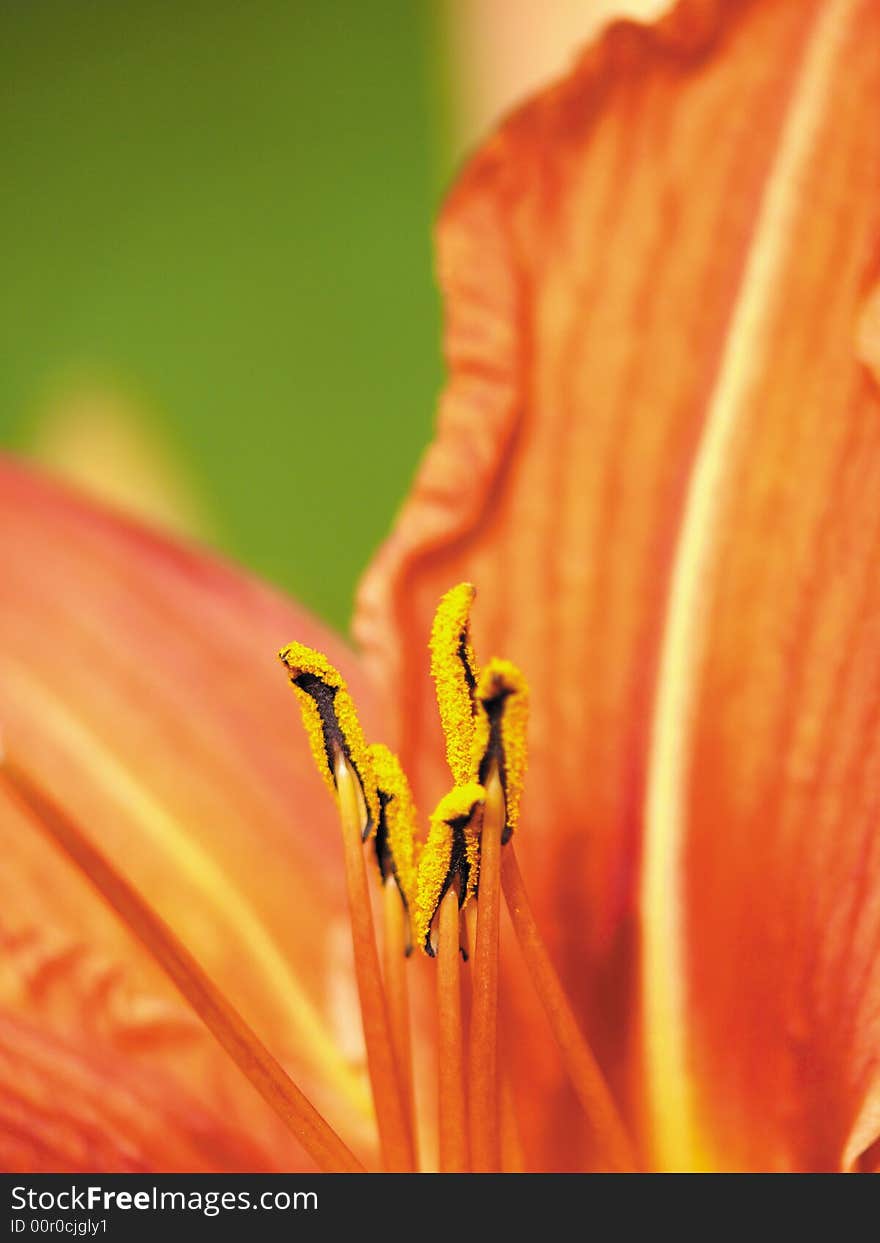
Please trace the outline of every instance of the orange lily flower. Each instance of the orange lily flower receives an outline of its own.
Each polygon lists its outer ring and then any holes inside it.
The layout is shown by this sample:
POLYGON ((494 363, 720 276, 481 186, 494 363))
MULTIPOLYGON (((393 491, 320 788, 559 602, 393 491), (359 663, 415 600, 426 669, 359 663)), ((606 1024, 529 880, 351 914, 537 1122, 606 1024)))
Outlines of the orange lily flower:
POLYGON ((484 1168, 475 1143, 509 1169, 621 1168, 631 1162, 657 1169, 880 1170, 880 878, 876 541, 880 534, 880 7, 875 0, 686 0, 656 25, 615 24, 563 80, 513 115, 466 169, 445 209, 438 237, 450 375, 436 435, 394 532, 365 576, 355 620, 358 657, 298 609, 244 575, 84 504, 10 463, 0 472, 0 709, 7 760, 0 786, 4 846, 0 1018, 0 1162, 8 1169, 235 1169, 376 1165, 369 1069, 386 1164, 405 1164, 414 1147, 393 964, 379 972, 354 838, 364 813, 354 750, 337 749, 329 776, 347 832, 344 869, 334 802, 319 779, 273 653, 295 639, 294 681, 314 648, 344 676, 367 740, 395 746, 421 808, 435 807, 452 784, 425 647, 438 598, 463 579, 478 585, 471 636, 477 656, 513 659, 531 683, 530 759, 515 841, 501 845, 506 806, 490 765, 460 820, 481 806, 483 837, 473 964, 460 964, 455 893, 470 889, 463 870, 437 905, 439 961, 409 960, 419 1149, 433 1162, 437 1109, 441 1165, 484 1168), (499 887, 504 888, 524 959, 503 922, 497 954, 499 887), (496 1111, 469 1121, 453 1082, 496 1111), (547 946, 527 919, 514 848, 547 946), (309 1112, 285 1070, 330 1126, 309 1112), (478 984, 462 1012, 461 982, 478 984))

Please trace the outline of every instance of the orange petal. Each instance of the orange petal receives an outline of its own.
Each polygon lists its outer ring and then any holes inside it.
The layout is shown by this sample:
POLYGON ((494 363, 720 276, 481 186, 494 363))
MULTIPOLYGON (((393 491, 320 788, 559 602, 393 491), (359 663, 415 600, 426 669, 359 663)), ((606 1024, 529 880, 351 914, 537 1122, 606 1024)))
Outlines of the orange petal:
POLYGON ((177 1081, 122 1056, 110 1046, 98 1046, 81 1031, 74 1043, 36 1029, 12 1014, 0 1012, 0 1168, 7 1172, 115 1171, 136 1172, 179 1170, 183 1172, 236 1171, 280 1168, 270 1150, 244 1132, 237 1133, 214 1107, 200 1100, 177 1081))
MULTIPOLYGON (((339 1006, 353 969, 339 929, 347 930, 340 848, 333 809, 317 776, 275 657, 279 645, 295 637, 326 650, 344 671, 359 703, 367 705, 363 682, 347 651, 309 616, 240 573, 97 510, 8 463, 0 465, 0 731, 13 759, 86 827, 102 850, 157 910, 331 1122, 356 1143, 370 1117, 355 1010, 339 1006)), ((0 998, 46 1030, 93 1037, 188 1084, 192 1092, 239 1126, 258 1126, 288 1166, 301 1159, 261 1103, 123 928, 26 819, 3 798, 4 856, 0 998)))
MULTIPOLYGON (((736 407, 763 423, 787 500, 811 462, 786 458, 784 410, 803 450, 812 434, 827 498, 830 441, 872 433, 860 403, 868 401, 853 350, 877 354, 876 321, 865 311, 857 325, 856 291, 866 294, 876 109, 866 83, 877 5, 816 0, 686 0, 653 28, 615 25, 566 79, 515 114, 469 165, 446 207, 440 229, 440 277, 446 299, 449 382, 440 407, 438 432, 395 530, 363 581, 357 631, 370 665, 396 711, 397 744, 421 802, 429 804, 444 785, 443 753, 423 649, 435 602, 448 585, 466 578, 479 588, 472 630, 479 659, 500 654, 521 665, 533 689, 531 756, 519 843, 526 875, 568 986, 606 1067, 625 1055, 637 1006, 633 986, 636 909, 652 714, 668 598, 680 558, 692 482, 731 375, 746 377, 736 407), (766 240, 755 230, 779 176, 794 110, 804 107, 801 77, 819 22, 863 32, 855 76, 834 68, 841 103, 823 113, 815 160, 801 190, 794 181, 766 240), (748 291, 757 280, 771 311, 748 291)), ((767 505, 764 530, 740 554, 757 558, 773 529, 772 505, 767 505)), ((761 458, 751 455, 753 488, 769 487, 761 458)), ((749 601, 741 586, 728 625, 741 621, 749 601)), ((676 718, 666 716, 668 764, 674 759, 676 718)), ((794 543, 776 558, 780 569, 808 545, 794 543)))
POLYGON ((356 630, 372 669, 396 699, 399 744, 421 803, 430 804, 443 787, 442 749, 423 650, 433 608, 445 587, 464 578, 478 585, 472 626, 478 658, 502 654, 522 667, 533 689, 533 721, 521 850, 528 881, 564 971, 600 1049, 619 1052, 628 992, 648 720, 662 609, 685 483, 746 260, 754 216, 772 160, 804 32, 803 4, 720 5, 690 0, 652 29, 624 23, 612 27, 569 77, 514 115, 468 167, 446 207, 440 228, 440 277, 446 299, 449 382, 440 409, 438 431, 397 527, 364 580, 356 630), (748 11, 749 31, 733 19, 748 11))
POLYGON ((796 17, 803 39, 720 365, 716 370, 678 542, 656 700, 645 857, 645 1023, 657 1159, 673 1169, 700 1163, 734 1169, 847 1169, 876 1166, 880 1128, 880 704, 880 400, 876 326, 880 238, 880 9, 874 0, 830 0, 820 5, 776 4, 748 9, 735 35, 752 61, 773 50, 756 39, 762 10, 796 17))

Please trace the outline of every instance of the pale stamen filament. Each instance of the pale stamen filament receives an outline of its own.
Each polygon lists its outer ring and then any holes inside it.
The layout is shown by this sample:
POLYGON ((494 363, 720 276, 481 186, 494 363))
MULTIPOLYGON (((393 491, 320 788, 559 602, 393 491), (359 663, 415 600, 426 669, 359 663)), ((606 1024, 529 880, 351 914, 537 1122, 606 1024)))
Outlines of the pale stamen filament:
POLYGON ((469 1110, 471 1161, 475 1172, 497 1172, 500 1167, 500 1112, 497 1055, 497 1033, 501 842, 506 820, 505 799, 497 766, 493 765, 485 783, 486 796, 481 836, 479 885, 473 960, 473 984, 469 1057, 469 1110))
POLYGON ((337 753, 334 769, 342 831, 355 967, 370 1077, 385 1169, 395 1172, 412 1171, 415 1167, 413 1141, 406 1098, 397 1064, 387 1001, 380 972, 363 846, 364 802, 357 776, 353 773, 341 749, 337 753))
POLYGON ((446 1173, 465 1173, 470 1169, 465 1088, 464 1045, 460 967, 459 884, 456 879, 447 889, 440 903, 437 919, 437 997, 438 1019, 438 1138, 440 1171, 446 1173))
POLYGON ((383 915, 383 957, 385 988, 387 996, 389 1020, 396 1062, 400 1075, 413 1142, 414 1162, 417 1167, 417 1121, 413 1075, 413 1064, 408 975, 409 947, 408 917, 394 880, 385 880, 382 893, 383 915))

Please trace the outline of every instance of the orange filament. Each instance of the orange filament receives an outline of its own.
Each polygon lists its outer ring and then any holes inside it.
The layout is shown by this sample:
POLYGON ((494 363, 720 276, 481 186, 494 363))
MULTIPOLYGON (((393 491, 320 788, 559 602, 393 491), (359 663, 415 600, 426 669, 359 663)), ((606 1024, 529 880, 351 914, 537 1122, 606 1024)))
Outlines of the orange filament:
POLYGON ((469 1171, 467 1115, 465 1103, 464 1050, 460 969, 460 928, 457 883, 449 887, 441 901, 438 914, 437 953, 438 1051, 438 1124, 439 1164, 441 1172, 457 1173, 469 1171))
POLYGON ((396 884, 389 880, 383 886, 384 962, 384 976, 392 1041, 413 1138, 414 1157, 416 1146, 416 1115, 414 1094, 407 966, 408 919, 396 884))
POLYGON ((500 1167, 500 1122, 497 1053, 498 966, 499 942, 501 841, 506 821, 505 799, 497 768, 494 764, 485 784, 486 798, 481 838, 479 887, 473 965, 473 1000, 471 1018, 469 1058, 469 1108, 471 1157, 473 1170, 477 1172, 497 1172, 500 1167))
POLYGON ((507 905, 525 963, 559 1048, 566 1071, 597 1141, 597 1150, 602 1153, 610 1171, 631 1172, 637 1168, 633 1145, 590 1047, 579 1027, 573 1011, 538 930, 511 842, 503 848, 501 863, 501 881, 507 905))
MULTIPOLYGON (((525 1158, 515 1106, 514 1082, 510 1066, 496 1053, 498 1068, 500 1169, 506 1173, 525 1172, 525 1158)), ((464 953, 468 954, 468 946, 473 947, 476 939, 478 908, 479 902, 469 904, 464 913, 462 943, 464 953)), ((467 1034, 471 1032, 470 1014, 473 991, 463 988, 463 1001, 465 1012, 464 1027, 467 1034)), ((497 1006, 502 1015, 504 1010, 502 994, 503 984, 499 974, 498 987, 499 993, 497 1006)), ((504 1030, 504 1023, 502 1018, 500 1030, 504 1030)), ((496 1022, 496 1041, 498 1038, 498 1026, 496 1022)), ((472 1057, 474 1049, 469 1045, 472 1057)))
POLYGON ((0 773, 13 796, 88 879, 157 962, 245 1076, 281 1118, 320 1168, 327 1172, 364 1172, 363 1166, 292 1081, 289 1076, 161 918, 86 837, 77 824, 26 775, 7 761, 0 765, 0 773))
POLYGON ((414 1150, 405 1096, 396 1057, 388 1006, 380 972, 363 846, 363 807, 360 785, 340 751, 336 758, 335 773, 342 830, 354 957, 369 1071, 385 1169, 394 1172, 405 1172, 414 1170, 414 1150))

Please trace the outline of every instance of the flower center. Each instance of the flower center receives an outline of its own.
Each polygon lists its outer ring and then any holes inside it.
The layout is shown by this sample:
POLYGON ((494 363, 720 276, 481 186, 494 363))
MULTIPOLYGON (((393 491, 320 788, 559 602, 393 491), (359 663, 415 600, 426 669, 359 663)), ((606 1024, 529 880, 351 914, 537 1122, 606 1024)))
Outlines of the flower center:
MULTIPOLYGON (((300 704, 314 759, 339 811, 356 973, 368 1065, 384 1169, 405 1171, 419 1168, 408 979, 413 946, 436 961, 438 1092, 437 1135, 441 1171, 502 1169, 501 1150, 516 1147, 511 1111, 500 1106, 516 1094, 509 1070, 498 1058, 499 919, 503 892, 526 972, 542 1004, 564 1066, 607 1169, 635 1169, 634 1148, 540 936, 517 862, 514 841, 526 764, 527 686, 511 662, 495 660, 477 669, 468 623, 475 590, 463 583, 443 596, 431 633, 431 662, 453 787, 432 813, 427 836, 420 837, 410 786, 396 756, 382 744, 366 745, 354 704, 340 675, 321 654, 294 642, 280 653, 300 704), (382 885, 383 958, 380 966, 370 892, 371 876, 382 885), (463 1021, 463 994, 467 1000, 470 1022, 463 1021)), ((359 1160, 313 1106, 181 942, 127 879, 119 873, 73 816, 48 794, 42 783, 8 751, 0 756, 0 780, 29 816, 76 865, 149 952, 247 1078, 276 1111, 322 1170, 362 1170, 359 1160)))
POLYGON ((437 961, 438 1138, 441 1171, 495 1171, 501 1169, 502 1099, 506 1069, 498 1063, 499 928, 501 894, 503 889, 529 972, 549 1019, 574 1086, 613 1168, 633 1168, 632 1147, 600 1072, 581 1033, 535 925, 512 849, 527 761, 528 687, 522 674, 510 661, 495 659, 478 669, 470 634, 470 613, 476 591, 464 582, 446 592, 437 609, 430 640, 431 664, 452 786, 431 815, 426 837, 420 835, 410 786, 397 757, 384 744, 367 745, 344 680, 322 654, 293 642, 279 653, 297 697, 318 770, 337 802, 343 834, 353 945, 368 1062, 384 1164, 386 1169, 416 1169, 416 1133, 406 960, 413 946, 437 961), (377 878, 387 892, 383 905, 384 967, 380 972, 362 841, 372 838, 377 878), (470 994, 470 1020, 466 1034, 462 1011, 462 984, 470 994))

